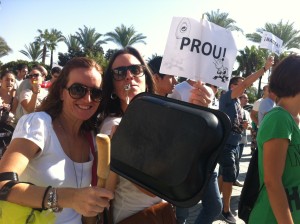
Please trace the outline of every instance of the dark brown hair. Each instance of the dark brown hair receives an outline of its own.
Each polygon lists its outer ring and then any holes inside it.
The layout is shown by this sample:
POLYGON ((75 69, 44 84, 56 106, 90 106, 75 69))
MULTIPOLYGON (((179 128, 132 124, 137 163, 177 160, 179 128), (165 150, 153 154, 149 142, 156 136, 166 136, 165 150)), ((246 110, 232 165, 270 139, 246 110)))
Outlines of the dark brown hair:
POLYGON ((9 70, 5 70, 1 72, 0 79, 2 80, 6 75, 11 74, 15 77, 15 73, 14 75, 13 71, 9 70))
POLYGON ((115 99, 111 99, 111 94, 112 94, 114 90, 113 83, 113 77, 112 66, 114 62, 119 55, 126 54, 130 54, 137 58, 141 64, 145 66, 144 73, 146 78, 147 92, 154 93, 155 93, 155 86, 151 72, 147 66, 144 60, 140 54, 135 48, 131 47, 126 47, 123 49, 119 50, 114 54, 110 60, 106 71, 104 75, 103 82, 103 99, 100 106, 101 110, 101 120, 102 120, 110 114, 114 114, 116 116, 122 116, 124 113, 121 108, 120 99, 118 98, 115 99))
POLYGON ((228 88, 229 86, 229 91, 230 89, 232 84, 236 84, 234 85, 238 84, 239 79, 240 80, 244 80, 245 78, 244 77, 237 76, 233 77, 230 79, 230 80, 228 88))
POLYGON ((293 97, 299 93, 300 91, 300 56, 298 55, 290 55, 281 61, 280 61, 273 70, 270 77, 269 89, 278 97, 293 97))

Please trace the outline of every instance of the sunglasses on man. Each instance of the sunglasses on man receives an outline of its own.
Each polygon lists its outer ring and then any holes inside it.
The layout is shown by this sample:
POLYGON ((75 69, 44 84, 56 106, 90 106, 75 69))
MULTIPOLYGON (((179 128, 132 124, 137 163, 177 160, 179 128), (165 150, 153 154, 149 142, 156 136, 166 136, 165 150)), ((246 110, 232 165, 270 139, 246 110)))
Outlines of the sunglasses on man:
POLYGON ((114 69, 112 69, 113 75, 114 80, 119 81, 123 80, 125 79, 127 75, 127 71, 129 70, 131 74, 135 77, 140 77, 144 75, 144 71, 145 67, 146 66, 142 65, 137 64, 137 65, 124 66, 118 67, 114 69))
POLYGON ((82 84, 76 83, 75 83, 68 87, 64 88, 67 89, 69 93, 70 96, 74 99, 79 99, 84 98, 88 91, 90 94, 90 96, 92 100, 97 102, 101 101, 102 97, 102 90, 99 88, 91 88, 86 86, 82 84))

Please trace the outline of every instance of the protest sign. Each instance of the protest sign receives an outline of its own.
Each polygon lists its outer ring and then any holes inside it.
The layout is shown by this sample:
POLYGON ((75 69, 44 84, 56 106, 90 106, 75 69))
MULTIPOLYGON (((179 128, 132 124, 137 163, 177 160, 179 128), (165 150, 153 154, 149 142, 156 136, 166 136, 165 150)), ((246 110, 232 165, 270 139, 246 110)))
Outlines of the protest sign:
POLYGON ((269 32, 265 31, 263 31, 263 35, 261 40, 260 47, 261 48, 267 49, 276 54, 279 56, 280 55, 283 41, 276 36, 269 32))
POLYGON ((172 21, 166 45, 160 70, 161 73, 184 77, 195 80, 199 80, 222 88, 227 89, 233 68, 237 53, 237 48, 233 37, 231 31, 225 29, 204 19, 198 21, 192 18, 180 17, 174 17, 172 21))

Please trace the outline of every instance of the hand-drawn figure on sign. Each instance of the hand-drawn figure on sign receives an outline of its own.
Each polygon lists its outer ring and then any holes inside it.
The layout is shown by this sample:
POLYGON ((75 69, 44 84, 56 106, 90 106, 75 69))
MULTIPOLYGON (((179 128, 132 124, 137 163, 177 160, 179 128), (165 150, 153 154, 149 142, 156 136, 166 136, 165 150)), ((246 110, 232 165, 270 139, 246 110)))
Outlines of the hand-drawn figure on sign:
POLYGON ((188 18, 183 18, 178 25, 176 32, 176 38, 178 39, 182 39, 184 37, 188 37, 190 32, 191 26, 190 22, 188 18))
POLYGON ((224 58, 220 59, 216 59, 214 63, 217 70, 217 75, 212 78, 215 79, 216 81, 219 77, 224 84, 226 80, 227 82, 229 78, 228 73, 228 68, 223 65, 224 58))

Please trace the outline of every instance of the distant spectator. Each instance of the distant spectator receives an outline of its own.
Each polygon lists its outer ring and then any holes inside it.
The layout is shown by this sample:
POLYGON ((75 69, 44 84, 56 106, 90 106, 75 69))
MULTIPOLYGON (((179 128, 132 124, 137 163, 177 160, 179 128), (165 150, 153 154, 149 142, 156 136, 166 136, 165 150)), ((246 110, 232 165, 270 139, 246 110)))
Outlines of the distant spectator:
POLYGON ((262 121, 262 120, 266 113, 267 113, 276 105, 275 100, 276 100, 276 96, 269 88, 269 92, 268 97, 267 97, 260 102, 258 114, 258 124, 260 125, 262 121))
MULTIPOLYGON (((248 125, 243 128, 242 137, 240 142, 239 143, 239 161, 241 158, 243 153, 244 147, 248 142, 247 137, 247 130, 251 128, 251 120, 250 115, 248 111, 244 109, 248 102, 248 95, 245 93, 244 93, 239 97, 242 113, 242 119, 248 123, 248 125)), ((243 184, 239 182, 238 178, 236 178, 236 180, 233 184, 234 186, 243 187, 243 184)), ((238 171, 237 177, 238 177, 240 168, 238 171)))
POLYGON ((57 66, 58 67, 53 67, 51 70, 51 81, 50 79, 51 83, 52 83, 57 80, 57 79, 61 72, 62 68, 57 66))
POLYGON ((252 109, 250 112, 250 116, 252 121, 251 136, 251 155, 257 148, 257 144, 256 139, 258 128, 258 114, 259 106, 261 102, 261 100, 267 97, 268 97, 269 91, 269 86, 267 85, 266 84, 263 88, 263 93, 262 98, 260 98, 254 102, 252 109))
POLYGON ((41 85, 45 78, 40 67, 37 67, 33 68, 28 76, 28 79, 21 84, 26 84, 25 88, 21 91, 19 96, 18 97, 19 104, 16 113, 16 118, 18 119, 25 114, 27 114, 35 111, 35 109, 42 101, 46 96, 49 92, 43 88, 41 88, 41 85), (29 83, 30 87, 28 88, 27 86, 29 83))
POLYGON ((47 81, 43 81, 42 86, 42 88, 49 88, 54 81, 56 81, 59 76, 61 72, 62 68, 57 66, 58 67, 53 67, 51 70, 51 79, 47 81))
POLYGON ((167 95, 172 93, 176 83, 177 83, 177 81, 174 76, 175 75, 163 74, 159 72, 162 60, 162 56, 158 56, 149 61, 148 65, 152 71, 156 85, 157 90, 156 91, 157 94, 163 96, 167 96, 167 95))
POLYGON ((1 73, 0 80, 1 85, 0 92, 0 159, 5 150, 7 145, 10 143, 12 135, 14 128, 12 124, 13 122, 14 117, 14 113, 16 109, 17 104, 17 100, 15 99, 14 95, 11 94, 13 89, 14 89, 15 80, 15 76, 12 71, 5 71, 1 73))
POLYGON ((19 88, 21 82, 25 79, 27 74, 28 74, 28 66, 24 64, 19 64, 17 67, 17 73, 16 80, 14 88, 17 89, 18 89, 18 86, 19 88))
POLYGON ((268 98, 269 92, 269 86, 267 85, 266 84, 263 88, 263 93, 261 98, 260 98, 254 102, 253 107, 250 113, 251 118, 254 123, 258 129, 258 113, 259 107, 261 100, 266 98, 267 96, 268 98))

